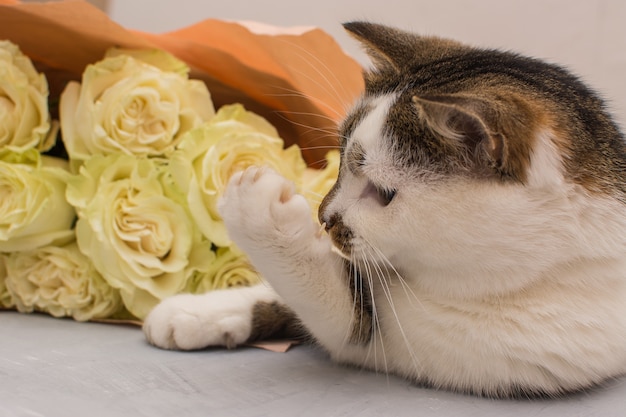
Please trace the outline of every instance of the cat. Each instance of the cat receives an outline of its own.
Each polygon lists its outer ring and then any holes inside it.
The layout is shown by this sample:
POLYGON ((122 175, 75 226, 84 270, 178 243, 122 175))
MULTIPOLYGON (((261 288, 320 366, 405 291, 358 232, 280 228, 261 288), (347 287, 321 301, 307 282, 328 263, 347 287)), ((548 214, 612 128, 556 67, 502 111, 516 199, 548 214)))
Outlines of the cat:
POLYGON ((308 204, 290 182, 268 168, 253 167, 232 176, 219 209, 231 237, 270 284, 198 295, 179 295, 163 301, 147 317, 143 328, 149 342, 166 349, 197 349, 212 345, 236 346, 254 339, 277 335, 310 335, 335 361, 400 376, 431 387, 491 397, 556 396, 593 387, 626 372, 626 144, 599 96, 563 68, 508 52, 471 47, 454 41, 418 35, 370 22, 353 22, 343 25, 365 47, 374 65, 364 72, 365 90, 339 128, 341 162, 338 180, 319 208, 320 225, 312 221, 308 204))

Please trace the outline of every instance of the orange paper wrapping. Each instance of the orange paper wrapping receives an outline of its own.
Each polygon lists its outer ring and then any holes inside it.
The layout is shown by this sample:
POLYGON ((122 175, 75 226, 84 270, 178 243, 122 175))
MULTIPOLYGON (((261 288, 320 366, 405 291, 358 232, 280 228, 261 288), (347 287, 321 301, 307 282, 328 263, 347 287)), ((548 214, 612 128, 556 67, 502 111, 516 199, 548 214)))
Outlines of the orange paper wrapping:
POLYGON ((334 133, 337 121, 343 116, 347 106, 362 90, 361 68, 356 61, 346 55, 329 35, 318 29, 307 30, 298 35, 284 34, 273 35, 255 34, 242 24, 209 19, 180 30, 163 34, 150 34, 126 29, 112 21, 100 10, 81 0, 46 3, 21 4, 14 0, 0 0, 0 39, 7 39, 17 44, 48 77, 52 99, 59 95, 68 80, 79 80, 86 65, 101 60, 107 48, 114 46, 129 48, 162 48, 186 62, 192 69, 191 77, 205 80, 217 107, 227 103, 239 102, 268 119, 279 131, 288 146, 296 142, 302 147, 305 160, 312 166, 320 166, 329 147, 338 144, 334 133))

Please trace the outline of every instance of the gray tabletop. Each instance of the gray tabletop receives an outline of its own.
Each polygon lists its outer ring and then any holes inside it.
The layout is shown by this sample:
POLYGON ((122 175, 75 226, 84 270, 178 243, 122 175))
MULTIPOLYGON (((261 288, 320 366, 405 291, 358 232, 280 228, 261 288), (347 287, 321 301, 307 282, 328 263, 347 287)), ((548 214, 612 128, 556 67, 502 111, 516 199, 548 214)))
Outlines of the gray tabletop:
POLYGON ((557 400, 521 401, 497 401, 414 387, 403 380, 332 364, 323 353, 311 346, 298 346, 285 353, 276 353, 254 348, 243 348, 231 351, 212 349, 194 352, 163 351, 147 345, 140 330, 131 326, 76 322, 39 315, 24 315, 12 312, 0 312, 0 416, 92 417, 125 416, 167 417, 178 416, 361 416, 499 416, 626 416, 626 379, 615 381, 593 391, 557 400))

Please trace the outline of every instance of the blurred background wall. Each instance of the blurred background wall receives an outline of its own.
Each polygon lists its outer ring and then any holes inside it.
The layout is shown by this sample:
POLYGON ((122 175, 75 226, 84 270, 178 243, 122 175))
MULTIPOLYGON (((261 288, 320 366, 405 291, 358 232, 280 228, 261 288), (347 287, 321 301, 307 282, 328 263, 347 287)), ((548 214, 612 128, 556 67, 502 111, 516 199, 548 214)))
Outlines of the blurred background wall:
POLYGON ((345 21, 364 19, 388 24, 422 33, 450 37, 475 45, 513 50, 567 66, 598 90, 608 100, 609 108, 622 125, 626 127, 626 0, 349 0, 256 0, 92 0, 116 21, 126 27, 153 32, 165 32, 183 27, 206 18, 216 18, 232 20, 252 20, 280 26, 318 26, 334 36, 347 52, 366 66, 368 61, 357 44, 344 33, 340 24, 345 21))

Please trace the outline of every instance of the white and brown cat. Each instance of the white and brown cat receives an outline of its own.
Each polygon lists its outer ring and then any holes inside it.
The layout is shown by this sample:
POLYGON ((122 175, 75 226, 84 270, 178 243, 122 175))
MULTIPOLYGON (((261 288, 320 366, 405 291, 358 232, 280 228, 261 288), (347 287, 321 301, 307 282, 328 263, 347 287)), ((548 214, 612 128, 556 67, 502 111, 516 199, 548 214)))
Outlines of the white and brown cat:
POLYGON ((271 285, 212 292, 202 296, 180 295, 164 301, 147 318, 144 329, 149 342, 167 349, 196 349, 211 345, 233 346, 282 332, 293 334, 305 329, 336 361, 396 374, 430 386, 497 397, 561 394, 593 386, 626 372, 626 144, 597 95, 562 68, 510 53, 469 47, 453 41, 415 35, 372 23, 356 22, 344 25, 367 49, 375 66, 365 74, 366 89, 340 128, 341 167, 338 181, 321 205, 319 217, 327 233, 311 220, 309 206, 288 181, 269 169, 254 167, 233 176, 221 204, 221 213, 231 236, 271 285))

